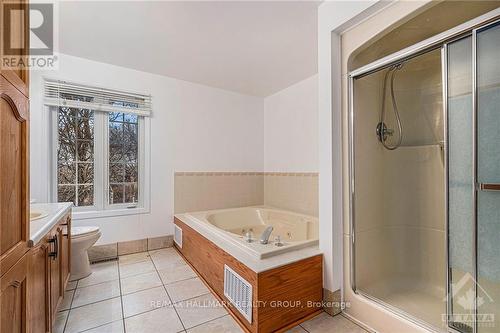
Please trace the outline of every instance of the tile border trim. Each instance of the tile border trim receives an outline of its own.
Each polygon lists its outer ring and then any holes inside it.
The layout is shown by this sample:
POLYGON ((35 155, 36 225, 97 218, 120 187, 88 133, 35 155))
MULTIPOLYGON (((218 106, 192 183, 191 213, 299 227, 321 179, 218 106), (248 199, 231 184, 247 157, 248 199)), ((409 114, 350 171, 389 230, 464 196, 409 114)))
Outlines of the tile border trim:
POLYGON ((315 177, 319 176, 319 172, 175 172, 173 176, 307 176, 315 177))

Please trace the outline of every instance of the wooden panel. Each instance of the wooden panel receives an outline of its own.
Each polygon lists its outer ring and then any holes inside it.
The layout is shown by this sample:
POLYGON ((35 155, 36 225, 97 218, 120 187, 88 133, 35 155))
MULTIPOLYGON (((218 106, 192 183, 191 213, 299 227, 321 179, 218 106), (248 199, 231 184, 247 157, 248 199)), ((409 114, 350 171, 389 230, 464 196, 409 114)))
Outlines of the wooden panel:
POLYGON ((61 270, 62 266, 61 261, 61 251, 62 227, 58 225, 49 233, 49 248, 50 286, 50 302, 51 318, 54 323, 57 312, 57 309, 62 299, 63 292, 62 287, 62 275, 61 270))
MULTIPOLYGON (((8 4, 8 7, 18 9, 13 11, 5 11, 3 7, 0 10, 0 14, 2 23, 2 27, 1 31, 4 42, 0 51, 2 56, 14 56, 15 58, 24 59, 29 55, 29 18, 28 1, 24 0, 1 0, 2 4, 8 4), (18 48, 21 50, 12 55, 7 53, 7 41, 11 47, 18 48)), ((29 78, 29 70, 24 67, 19 67, 7 69, 3 68, 1 72, 7 79, 14 86, 26 96, 28 96, 29 78)))
MULTIPOLYGON (((226 264, 250 283, 255 286, 257 282, 257 274, 233 257, 228 254, 194 230, 176 218, 175 223, 181 227, 183 231, 182 248, 177 248, 183 255, 193 266, 196 270, 218 295, 222 299, 228 302, 224 295, 224 264, 226 264)), ((257 325, 255 325, 258 315, 257 308, 253 308, 253 323, 249 324, 247 320, 236 310, 233 312, 249 331, 253 332, 257 332, 257 325)), ((257 299, 257 290, 254 286, 253 291, 253 298, 257 299)))
POLYGON ((26 320, 28 316, 27 317, 28 275, 29 255, 25 255, 21 260, 14 265, 11 269, 2 276, 1 281, 1 291, 0 295, 1 303, 0 309, 1 317, 1 332, 18 333, 27 333, 29 328, 29 322, 26 320))
POLYGON ((251 324, 236 310, 229 303, 229 309, 231 313, 247 331, 255 333, 260 332, 281 332, 321 312, 322 308, 322 254, 267 271, 258 274, 208 240, 178 219, 173 220, 183 230, 182 248, 177 248, 216 294, 223 300, 228 302, 223 293, 224 264, 228 265, 251 284, 253 288, 253 320, 251 324))
POLYGON ((31 250, 31 262, 29 275, 30 285, 30 317, 31 333, 45 333, 50 331, 50 303, 49 299, 50 295, 49 282, 49 256, 48 258, 49 247, 45 238, 36 247, 31 250))
POLYGON ((284 327, 302 318, 322 310, 323 285, 322 276, 322 254, 314 257, 309 258, 274 269, 262 273, 258 275, 258 300, 262 305, 259 310, 259 332, 273 332, 284 327))
POLYGON ((62 281, 61 285, 62 289, 62 293, 64 296, 64 291, 69 281, 71 262, 70 264, 71 256, 71 217, 72 216, 68 215, 61 220, 62 232, 61 257, 61 269, 62 281))
POLYGON ((0 75, 0 157, 0 205, 0 276, 4 273, 28 251, 29 227, 29 201, 28 130, 28 99, 0 75))

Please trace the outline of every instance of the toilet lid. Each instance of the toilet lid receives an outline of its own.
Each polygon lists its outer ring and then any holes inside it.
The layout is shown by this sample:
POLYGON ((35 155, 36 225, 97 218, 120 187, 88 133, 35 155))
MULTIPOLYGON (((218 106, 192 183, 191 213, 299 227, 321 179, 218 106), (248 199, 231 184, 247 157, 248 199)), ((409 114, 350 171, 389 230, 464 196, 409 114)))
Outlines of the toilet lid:
POLYGON ((81 227, 72 227, 71 230, 71 236, 74 237, 79 237, 95 233, 99 231, 99 227, 93 226, 85 226, 81 227))

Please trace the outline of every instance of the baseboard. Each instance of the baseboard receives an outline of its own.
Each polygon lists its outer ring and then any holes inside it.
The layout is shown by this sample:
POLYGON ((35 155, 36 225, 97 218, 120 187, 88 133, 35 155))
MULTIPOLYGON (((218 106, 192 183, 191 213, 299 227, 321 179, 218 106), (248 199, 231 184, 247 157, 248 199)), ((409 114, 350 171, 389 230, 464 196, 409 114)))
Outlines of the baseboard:
POLYGON ((340 289, 333 292, 327 289, 323 288, 323 308, 325 312, 332 316, 338 315, 342 312, 341 291, 340 289))
POLYGON ((143 239, 128 241, 114 243, 94 246, 88 250, 89 259, 91 263, 113 260, 118 258, 118 256, 154 250, 171 247, 173 246, 173 235, 163 236, 143 239))

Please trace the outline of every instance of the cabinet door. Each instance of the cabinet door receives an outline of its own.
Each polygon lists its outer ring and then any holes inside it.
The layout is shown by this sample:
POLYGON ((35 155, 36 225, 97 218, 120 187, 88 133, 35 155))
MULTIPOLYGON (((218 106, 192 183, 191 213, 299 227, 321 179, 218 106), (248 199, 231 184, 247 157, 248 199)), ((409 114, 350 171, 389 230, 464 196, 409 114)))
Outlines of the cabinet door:
POLYGON ((29 274, 30 298, 30 317, 31 333, 45 333, 50 331, 50 303, 49 299, 50 295, 49 290, 49 247, 46 240, 42 240, 40 244, 35 247, 31 252, 31 262, 29 274))
POLYGON ((63 293, 62 289, 61 258, 61 249, 62 229, 59 225, 54 231, 49 234, 49 242, 50 284, 50 301, 51 317, 53 322, 57 313, 57 309, 60 302, 62 298, 63 293))
POLYGON ((26 255, 7 272, 1 277, 1 292, 0 296, 1 300, 1 305, 0 309, 1 315, 1 332, 16 333, 27 333, 29 323, 27 320, 27 300, 28 288, 27 284, 28 280, 28 273, 29 255, 26 255))
POLYGON ((61 249, 62 281, 62 289, 63 294, 69 280, 70 272, 70 268, 71 248, 70 243, 71 245, 71 216, 67 215, 64 220, 64 223, 62 223, 62 245, 61 249))
POLYGON ((22 94, 0 74, 0 196, 0 276, 9 270, 28 250, 29 230, 29 181, 28 174, 29 170, 28 159, 28 99, 22 94))
MULTIPOLYGON (((17 59, 21 59, 29 55, 29 12, 28 7, 29 5, 27 0, 0 0, 2 7, 0 11, 2 18, 2 32, 5 31, 4 36, 9 36, 4 41, 1 52, 2 56, 13 57, 17 59)), ((29 77, 29 73, 28 69, 22 66, 7 68, 2 68, 1 73, 15 86, 25 95, 28 96, 29 77)))

